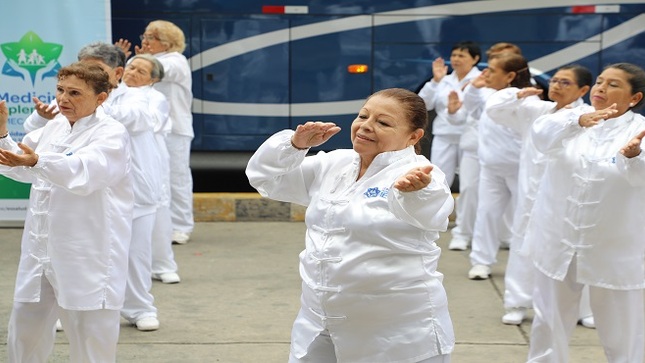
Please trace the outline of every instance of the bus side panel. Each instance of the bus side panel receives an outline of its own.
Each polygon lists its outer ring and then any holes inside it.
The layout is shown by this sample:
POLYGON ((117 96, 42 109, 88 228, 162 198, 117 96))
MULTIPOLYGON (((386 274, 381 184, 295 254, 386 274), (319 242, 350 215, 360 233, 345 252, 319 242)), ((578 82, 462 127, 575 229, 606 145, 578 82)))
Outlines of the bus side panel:
MULTIPOLYGON (((291 128, 308 121, 321 121, 334 122, 343 130, 318 149, 330 150, 342 147, 351 147, 350 136, 350 125, 358 113, 361 105, 342 106, 333 103, 349 100, 363 100, 372 93, 372 28, 367 28, 345 31, 293 41, 291 47, 291 100, 292 104, 291 128), (363 64, 368 66, 367 73, 349 73, 348 65, 363 64), (301 106, 297 104, 316 103, 320 102, 329 103, 329 106, 318 108, 301 106), (301 116, 304 112, 308 116, 301 116)), ((363 21, 370 25, 371 17, 367 16, 353 21, 363 21)))
MULTIPOLYGON (((236 52, 236 47, 221 47, 222 51, 214 55, 226 58, 207 66, 196 72, 200 76, 201 88, 201 97, 204 102, 200 137, 194 143, 194 149, 212 151, 228 150, 237 151, 255 150, 268 136, 279 130, 289 127, 288 107, 289 101, 289 42, 280 42, 278 44, 227 58, 226 52, 236 52), (281 114, 271 114, 261 107, 262 104, 283 104, 285 112, 281 114)), ((286 36, 290 21, 285 19, 265 17, 243 17, 237 18, 223 17, 201 19, 200 52, 252 37, 274 34, 278 37, 286 36), (283 35, 279 31, 285 31, 283 35)), ((209 56, 202 53, 201 65, 211 63, 209 56)))

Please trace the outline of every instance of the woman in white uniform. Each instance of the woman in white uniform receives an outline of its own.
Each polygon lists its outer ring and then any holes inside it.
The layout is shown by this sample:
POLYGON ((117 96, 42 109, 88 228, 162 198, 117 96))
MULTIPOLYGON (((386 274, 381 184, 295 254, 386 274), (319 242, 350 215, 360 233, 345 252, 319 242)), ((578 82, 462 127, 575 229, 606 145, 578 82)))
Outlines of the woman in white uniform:
POLYGON ((166 138, 171 129, 169 117, 169 103, 164 95, 151 86, 162 79, 164 75, 163 65, 153 56, 148 54, 139 54, 130 59, 124 71, 123 82, 130 87, 137 87, 143 90, 148 100, 148 107, 154 118, 153 130, 156 142, 156 153, 161 159, 159 174, 161 181, 161 193, 157 207, 152 238, 152 278, 167 284, 180 283, 180 278, 177 272, 178 268, 172 248, 172 228, 170 212, 170 174, 169 157, 166 145, 166 138))
POLYGON ((441 274, 436 269, 441 250, 436 244, 440 231, 445 231, 454 202, 443 173, 414 150, 428 123, 424 101, 413 92, 401 89, 387 89, 370 96, 351 126, 352 150, 338 150, 307 156, 310 147, 321 145, 340 130, 334 123, 308 122, 292 130, 278 132, 261 145, 249 162, 246 172, 251 184, 265 197, 307 206, 305 250, 300 254, 300 272, 302 279, 301 308, 293 327, 289 362, 348 362, 361 363, 410 362, 449 362, 454 345, 454 335, 441 274))
POLYGON ((191 142, 194 137, 192 111, 192 73, 187 59, 182 53, 186 48, 184 32, 176 25, 166 20, 155 20, 148 24, 142 37, 141 48, 135 47, 135 53, 148 53, 154 55, 162 64, 164 68, 164 78, 152 87, 164 94, 170 104, 170 120, 172 128, 166 139, 170 159, 171 214, 173 230, 172 240, 177 243, 184 244, 188 242, 194 227, 193 206, 193 183, 190 165, 190 152, 191 142))
POLYGON ((526 242, 531 248, 530 254, 538 271, 535 277, 534 316, 528 362, 568 362, 568 343, 578 318, 578 306, 583 287, 589 285, 590 301, 599 337, 609 363, 644 362, 645 311, 643 290, 645 286, 645 222, 642 211, 645 204, 645 155, 641 148, 645 130, 645 117, 631 110, 642 106, 645 89, 645 71, 634 64, 620 63, 607 66, 598 77, 590 92, 591 106, 582 106, 541 117, 533 124, 532 135, 535 147, 549 158, 527 232, 526 242))
MULTIPOLYGON (((467 250, 472 240, 478 201, 479 176, 480 170, 478 151, 479 143, 479 122, 486 100, 496 90, 486 87, 485 75, 480 72, 479 76, 473 78, 464 90, 462 95, 453 92, 449 94, 448 108, 458 108, 456 112, 449 111, 447 119, 451 124, 463 126, 463 131, 460 137, 459 146, 461 157, 459 163, 459 194, 456 200, 455 215, 455 225, 451 230, 452 237, 448 247, 452 250, 467 250)), ((521 50, 512 43, 496 43, 487 50, 486 54, 489 59, 496 54, 507 53, 521 54, 521 50)), ((509 236, 508 219, 508 212, 501 227, 500 236, 509 236)))
MULTIPOLYGON (((518 325, 526 318, 527 310, 532 307, 534 284, 533 285, 534 268, 530 258, 521 252, 526 234, 526 230, 545 168, 546 156, 535 149, 530 133, 531 125, 540 117, 584 104, 582 98, 592 86, 592 75, 588 69, 579 65, 568 65, 560 68, 551 79, 547 98, 553 101, 545 101, 533 96, 540 95, 543 91, 537 88, 531 87, 520 89, 513 87, 507 88, 497 93, 490 103, 487 112, 492 120, 517 131, 521 136, 523 141, 521 150, 517 194, 518 198, 513 219, 511 246, 504 277, 505 282, 504 305, 506 312, 502 318, 503 324, 518 325)), ((584 326, 594 327, 587 295, 581 301, 580 318, 584 326)))
POLYGON ((436 111, 436 116, 432 123, 432 132, 433 136, 430 157, 433 163, 445 172, 447 183, 451 186, 459 169, 459 163, 461 154, 459 146, 461 136, 464 131, 464 123, 467 116, 465 112, 457 112, 448 108, 450 94, 453 93, 463 99, 462 92, 469 82, 481 73, 476 66, 481 59, 481 51, 479 46, 475 43, 467 41, 455 44, 451 49, 450 64, 453 70, 450 74, 443 58, 439 57, 433 61, 432 66, 433 76, 418 93, 424 99, 427 109, 436 111), (460 119, 452 122, 447 121, 449 117, 460 119))
MULTIPOLYGON (((162 185, 163 158, 158 149, 154 131, 156 123, 156 113, 150 109, 148 95, 144 87, 129 87, 124 80, 122 88, 123 92, 111 102, 107 112, 126 127, 131 137, 132 173, 135 195, 135 203, 132 230, 132 238, 128 257, 129 261, 128 280, 124 305, 121 311, 123 317, 142 331, 158 330, 160 324, 157 315, 157 309, 154 305, 154 298, 151 293, 152 285, 152 239, 157 209, 161 201, 162 185)), ((138 71, 131 63, 123 76, 131 80, 138 71)), ((123 63, 125 63, 125 54, 123 54, 123 63)))
POLYGON ((7 349, 9 362, 46 362, 54 347, 55 323, 58 316, 62 320, 69 341, 70 362, 115 362, 119 331, 119 313, 124 301, 134 196, 130 174, 130 138, 124 126, 106 114, 99 107, 107 98, 112 86, 107 72, 96 64, 76 63, 59 70, 56 97, 60 113, 43 127, 27 134, 21 143, 15 143, 7 133, 7 109, 4 101, 0 101, 0 173, 15 180, 32 184, 28 211, 26 217, 14 297, 14 304, 9 323, 7 349))
POLYGON ((509 208, 513 210, 515 205, 521 144, 521 135, 513 129, 501 125, 491 120, 487 113, 487 109, 496 95, 501 90, 510 87, 522 88, 531 86, 527 60, 520 55, 509 53, 502 53, 490 57, 489 66, 484 72, 487 87, 497 91, 487 99, 480 119, 479 130, 479 143, 480 177, 477 211, 473 234, 472 247, 470 255, 471 268, 468 273, 468 277, 475 280, 488 279, 491 271, 491 266, 497 262, 497 255, 502 237, 500 233, 501 220, 509 208))

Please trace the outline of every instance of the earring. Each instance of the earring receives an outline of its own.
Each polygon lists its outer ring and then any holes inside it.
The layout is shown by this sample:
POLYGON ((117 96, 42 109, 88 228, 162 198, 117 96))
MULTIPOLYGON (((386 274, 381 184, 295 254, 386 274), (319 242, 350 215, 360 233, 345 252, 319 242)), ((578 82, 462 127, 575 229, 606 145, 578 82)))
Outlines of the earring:
POLYGON ((633 107, 634 105, 634 103, 631 103, 630 102, 629 107, 633 107))

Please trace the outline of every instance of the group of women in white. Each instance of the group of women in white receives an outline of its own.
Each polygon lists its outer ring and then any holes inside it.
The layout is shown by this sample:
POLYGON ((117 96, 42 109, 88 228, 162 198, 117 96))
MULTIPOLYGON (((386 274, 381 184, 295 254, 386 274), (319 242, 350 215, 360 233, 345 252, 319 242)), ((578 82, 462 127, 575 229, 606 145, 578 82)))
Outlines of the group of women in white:
MULTIPOLYGON (((16 180, 33 183, 22 242, 22 251, 8 332, 8 354, 10 362, 46 362, 53 348, 55 330, 64 329, 70 343, 70 362, 115 362, 121 316, 141 331, 157 330, 160 324, 151 291, 153 278, 167 284, 180 282, 172 247, 174 236, 171 208, 171 151, 188 138, 188 146, 192 137, 181 135, 172 142, 169 137, 179 122, 189 122, 192 133, 192 119, 178 119, 191 101, 190 70, 187 60, 181 53, 185 46, 183 32, 173 23, 155 20, 145 30, 149 38, 131 59, 127 60, 124 44, 91 43, 78 52, 78 62, 62 68, 58 75, 56 99, 49 105, 35 98, 35 111, 23 122, 27 134, 22 141, 14 141, 7 130, 7 107, 3 101, 0 106, 0 173, 16 180), (151 40, 157 43, 156 53, 148 45, 151 40), (174 59, 166 64, 161 60, 164 56, 174 59)), ((189 222, 182 224, 186 242, 192 229, 192 203, 189 222)), ((192 183, 182 182, 182 186, 192 188, 192 183)))
POLYGON ((534 309, 528 362, 564 362, 568 360, 568 342, 577 323, 596 328, 609 362, 643 362, 645 262, 645 245, 642 241, 645 224, 641 211, 645 195, 645 155, 641 151, 641 141, 645 133, 645 117, 633 111, 642 105, 645 91, 645 71, 634 64, 619 63, 606 66, 594 83, 590 71, 578 64, 560 67, 550 80, 547 95, 531 78, 528 63, 517 46, 509 43, 497 43, 488 50, 488 67, 480 72, 476 66, 481 57, 477 44, 462 41, 453 47, 450 59, 454 71, 449 74, 442 58, 433 61, 433 78, 418 92, 430 110, 435 110, 431 160, 445 172, 448 178, 458 172, 460 192, 456 205, 456 222, 448 249, 465 250, 471 245, 469 278, 475 280, 488 279, 502 241, 510 241, 510 252, 505 272, 504 323, 518 325, 526 318, 528 309, 534 309), (590 106, 582 100, 590 92, 590 106))

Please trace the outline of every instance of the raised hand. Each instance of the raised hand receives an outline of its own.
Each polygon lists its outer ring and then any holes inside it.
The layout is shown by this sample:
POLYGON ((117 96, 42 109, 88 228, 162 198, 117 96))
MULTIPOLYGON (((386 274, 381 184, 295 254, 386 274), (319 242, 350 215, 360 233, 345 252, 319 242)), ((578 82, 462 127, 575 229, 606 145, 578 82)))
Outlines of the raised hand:
POLYGON ((478 89, 484 87, 486 84, 485 80, 488 73, 488 69, 484 69, 480 74, 480 75, 473 79, 470 83, 473 87, 478 88, 478 89))
POLYGON ((624 147, 619 150, 621 154, 628 158, 632 158, 639 155, 641 152, 641 145, 642 141, 645 136, 645 130, 643 130, 627 143, 624 147))
POLYGON ((432 65, 433 75, 433 79, 435 82, 439 82, 447 75, 448 71, 448 66, 445 65, 445 62, 443 58, 439 57, 433 61, 432 65))
POLYGON ((447 109, 449 114, 453 114, 457 112, 461 107, 462 103, 457 92, 453 90, 449 93, 448 98, 448 102, 447 109))
POLYGON ((537 96, 543 93, 543 90, 535 87, 525 87, 520 90, 517 94, 517 98, 520 99, 535 95, 537 96))
POLYGON ((291 139, 292 145, 298 149, 306 149, 320 145, 324 143, 341 130, 342 129, 335 124, 330 122, 311 122, 311 121, 297 126, 294 134, 291 139))
POLYGON ((52 119, 60 112, 56 105, 50 104, 46 104, 40 101, 37 97, 33 97, 32 100, 35 105, 35 109, 38 115, 48 120, 52 119))
POLYGON ((434 167, 431 165, 427 165, 425 166, 412 168, 405 174, 399 177, 394 183, 393 187, 403 192, 410 192, 417 191, 427 186, 431 181, 431 177, 430 173, 434 167))
POLYGON ((591 127, 597 125, 601 121, 605 120, 611 117, 618 112, 616 103, 615 103, 610 106, 604 109, 584 114, 580 116, 579 121, 579 125, 582 127, 591 127))
POLYGON ((18 154, 4 149, 0 149, 0 164, 3 165, 12 167, 21 166, 27 166, 31 167, 37 164, 38 158, 38 154, 34 153, 36 152, 28 146, 22 143, 18 143, 18 145, 23 152, 22 154, 18 154))
POLYGON ((130 50, 132 45, 130 41, 129 40, 120 38, 114 45, 122 49, 126 55, 126 59, 130 58, 131 54, 132 56, 132 51, 130 50))

